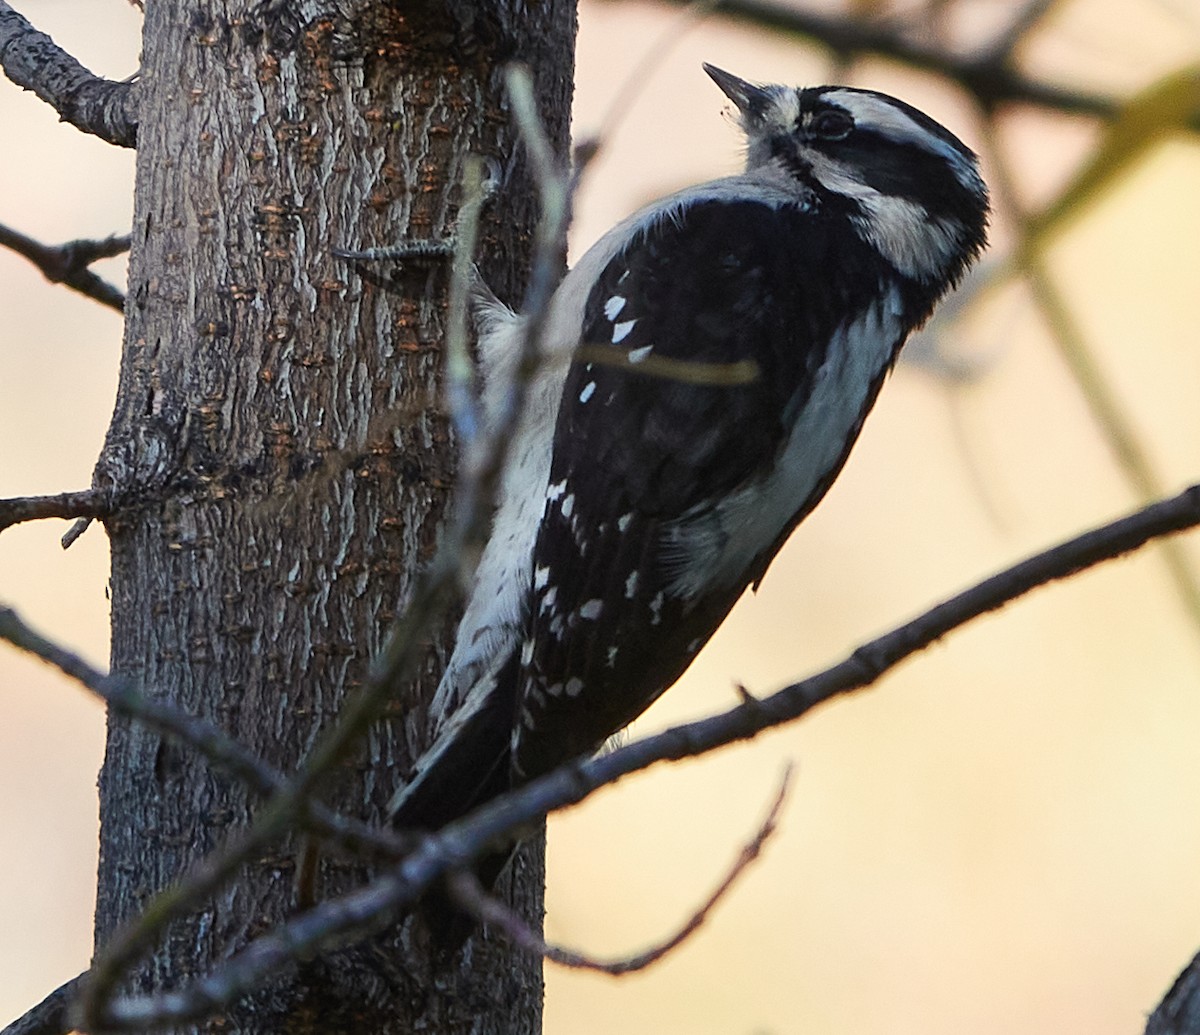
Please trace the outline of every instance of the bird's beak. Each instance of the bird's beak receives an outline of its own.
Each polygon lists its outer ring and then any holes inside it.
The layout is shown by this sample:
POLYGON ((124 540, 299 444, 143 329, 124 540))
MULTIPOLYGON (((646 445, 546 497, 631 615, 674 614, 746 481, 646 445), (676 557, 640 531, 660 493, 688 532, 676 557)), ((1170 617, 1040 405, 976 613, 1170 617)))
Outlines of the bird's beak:
POLYGON ((744 119, 757 121, 762 119, 770 105, 770 92, 764 88, 748 82, 708 63, 704 63, 703 68, 723 92, 736 106, 744 119))

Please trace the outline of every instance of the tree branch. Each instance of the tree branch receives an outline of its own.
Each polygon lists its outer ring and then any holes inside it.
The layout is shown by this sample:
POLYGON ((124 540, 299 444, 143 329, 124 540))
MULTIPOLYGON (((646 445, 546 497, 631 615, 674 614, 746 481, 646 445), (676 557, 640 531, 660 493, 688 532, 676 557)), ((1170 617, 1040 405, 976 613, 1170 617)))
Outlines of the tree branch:
POLYGON ((1033 589, 1140 548, 1148 541, 1200 525, 1200 485, 1194 485, 1175 497, 1151 505, 1028 558, 936 606, 911 621, 856 649, 842 662, 760 700, 745 695, 739 705, 723 713, 674 728, 595 758, 573 762, 493 801, 437 833, 419 839, 412 853, 370 885, 320 904, 252 941, 244 950, 179 991, 150 996, 106 999, 115 974, 95 993, 88 989, 89 1011, 84 1019, 90 1028, 141 1028, 186 1022, 226 1006, 275 971, 324 948, 341 945, 383 929, 433 883, 467 867, 491 845, 503 841, 548 813, 580 802, 598 788, 660 762, 697 756, 794 720, 837 695, 868 686, 900 662, 973 619, 1001 607, 1033 589))
MULTIPOLYGON (((962 55, 905 35, 902 26, 847 17, 843 14, 811 11, 767 0, 724 0, 716 9, 717 15, 820 44, 842 55, 876 55, 927 71, 955 82, 987 107, 1009 104, 1023 104, 1069 115, 1086 115, 1110 121, 1116 118, 1124 106, 1122 99, 1042 82, 1027 76, 1012 65, 1007 33, 998 46, 986 47, 972 55, 962 55)), ((1189 123, 1192 132, 1200 132, 1200 113, 1195 113, 1189 123)), ((666 0, 677 5, 686 5, 690 0, 666 0)))
POLYGON ((462 906, 482 921, 489 922, 503 930, 512 942, 524 950, 540 955, 564 967, 590 970, 616 977, 642 970, 663 959, 696 932, 750 864, 757 859, 770 836, 775 832, 779 816, 790 788, 792 770, 790 764, 785 771, 778 791, 765 819, 752 839, 745 845, 726 875, 686 922, 672 935, 657 945, 640 953, 608 961, 599 960, 576 951, 549 944, 518 915, 484 889, 478 877, 470 870, 454 873, 447 879, 451 895, 462 906))
MULTIPOLYGON (((13 609, 0 605, 0 639, 54 667, 99 697, 116 713, 141 722, 146 728, 193 748, 218 767, 241 779, 250 789, 264 797, 280 793, 289 786, 288 778, 259 758, 255 753, 206 720, 183 712, 162 700, 139 693, 129 681, 100 672, 79 656, 46 639, 23 622, 13 609)), ((349 850, 379 854, 387 858, 400 858, 412 845, 411 839, 353 820, 309 799, 299 804, 300 826, 349 850)))
POLYGON ((110 143, 132 148, 136 145, 137 122, 136 88, 133 83, 114 82, 95 75, 55 44, 49 36, 37 30, 4 0, 0 0, 0 66, 15 84, 34 93, 58 112, 61 119, 110 143))
POLYGON ((22 497, 0 500, 0 532, 11 526, 22 522, 47 518, 86 518, 103 517, 107 512, 107 503, 104 496, 93 489, 46 496, 22 497))
POLYGON ((130 237, 113 235, 103 240, 78 239, 56 246, 48 246, 0 223, 0 246, 8 247, 34 264, 50 282, 63 284, 123 314, 124 296, 121 291, 87 268, 98 259, 117 256, 130 248, 130 237))

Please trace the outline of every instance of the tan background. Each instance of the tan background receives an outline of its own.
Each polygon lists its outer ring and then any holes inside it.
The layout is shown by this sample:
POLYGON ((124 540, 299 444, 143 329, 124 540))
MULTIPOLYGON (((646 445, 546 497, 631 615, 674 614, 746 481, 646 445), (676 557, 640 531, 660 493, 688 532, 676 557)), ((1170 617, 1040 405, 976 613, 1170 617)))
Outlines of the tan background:
MULTIPOLYGON (((549 935, 599 953, 625 953, 659 937, 689 912, 756 826, 787 758, 798 762, 798 779, 777 840, 709 925, 665 965, 625 981, 548 971, 547 1031, 558 1033, 1013 1033, 1132 1033, 1200 942, 1200 632, 1183 617, 1159 559, 1151 551, 1017 603, 908 663, 875 690, 824 709, 796 727, 708 759, 632 780, 552 823, 549 935)), ((1127 509, 1133 502, 1048 337, 1019 291, 998 294, 953 344, 981 367, 977 381, 953 390, 910 363, 891 380, 843 478, 781 556, 757 598, 745 601, 680 685, 636 727, 640 733, 730 704, 735 680, 763 693, 843 655, 856 644, 1021 555, 1127 509)), ((1200 353, 1195 312, 1200 265, 1200 149, 1195 142, 1168 141, 1063 239, 1054 253, 1056 276, 1137 421, 1166 487, 1200 479, 1200 353)), ((94 779, 101 757, 103 713, 77 689, 6 649, 0 653, 0 1022, 10 1019, 88 962, 96 844, 94 779)), ((53 492, 86 486, 113 399, 120 330, 118 316, 44 281, 20 259, 0 251, 0 496, 53 492)), ((737 141, 698 62, 707 59, 749 78, 817 84, 831 73, 818 51, 714 24, 690 32, 661 62, 589 177, 575 233, 581 247, 640 202, 684 183, 734 169, 737 141)), ((0 220, 49 242, 119 231, 129 224, 131 156, 58 125, 48 107, 0 82, 0 220)), ((1104 90, 1131 90, 1200 51, 1200 14, 1193 3, 1082 1, 1062 4, 1027 55, 1034 71, 1104 90)), ((48 521, 0 536, 0 598, 95 662, 106 659, 106 541, 96 528, 64 555, 56 542, 65 525, 48 521)), ((577 116, 580 132, 594 131, 619 85, 670 24, 670 15, 640 6, 583 6, 577 116)), ((138 13, 115 0, 24 0, 22 12, 97 72, 120 79, 136 68, 138 13)), ((1006 122, 1003 141, 1031 203, 1049 196, 1095 139, 1088 126, 1023 115, 1006 122)), ((851 81, 901 94, 983 147, 973 113, 932 81, 881 63, 859 65, 851 81)), ((1008 4, 965 2, 964 33, 979 34, 1003 20, 1008 4)))

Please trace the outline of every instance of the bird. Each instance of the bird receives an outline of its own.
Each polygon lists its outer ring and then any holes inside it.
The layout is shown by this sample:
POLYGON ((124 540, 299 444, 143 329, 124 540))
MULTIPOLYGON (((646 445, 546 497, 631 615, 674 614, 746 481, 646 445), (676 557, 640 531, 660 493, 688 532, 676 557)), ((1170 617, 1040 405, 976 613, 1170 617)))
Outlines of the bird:
MULTIPOLYGON (((435 831, 508 790, 600 749, 678 679, 747 588, 757 588, 778 550, 831 487, 904 343, 964 275, 986 245, 989 203, 977 156, 949 130, 905 101, 873 90, 834 85, 803 87, 752 83, 706 63, 703 68, 733 105, 745 142, 744 171, 684 188, 637 211, 604 234, 564 276, 540 317, 539 356, 510 439, 490 526, 447 665, 431 704, 441 726, 390 804, 391 822, 405 828, 435 831)), ((485 428, 493 425, 515 378, 532 317, 512 311, 479 283, 473 302, 485 428)))

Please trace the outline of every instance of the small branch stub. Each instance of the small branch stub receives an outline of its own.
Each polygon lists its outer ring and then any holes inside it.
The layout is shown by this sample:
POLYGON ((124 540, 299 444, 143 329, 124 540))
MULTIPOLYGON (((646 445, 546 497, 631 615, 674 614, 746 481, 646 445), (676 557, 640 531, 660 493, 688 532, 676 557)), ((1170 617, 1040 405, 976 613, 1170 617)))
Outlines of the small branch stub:
MULTIPOLYGON (((16 524, 28 521, 49 518, 75 518, 89 521, 94 518, 103 517, 109 512, 105 495, 93 490, 85 490, 48 496, 12 498, 0 501, 0 532, 16 524)), ((64 539, 64 548, 71 544, 64 539)))

